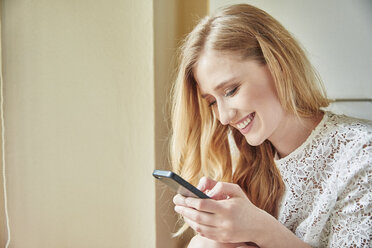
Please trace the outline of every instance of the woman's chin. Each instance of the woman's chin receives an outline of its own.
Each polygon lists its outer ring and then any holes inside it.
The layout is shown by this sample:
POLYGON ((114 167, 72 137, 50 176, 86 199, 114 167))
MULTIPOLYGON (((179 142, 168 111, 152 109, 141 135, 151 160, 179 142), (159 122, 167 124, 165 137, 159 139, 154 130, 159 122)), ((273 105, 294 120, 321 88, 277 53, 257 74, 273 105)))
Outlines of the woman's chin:
POLYGON ((261 145, 264 141, 265 140, 259 137, 253 137, 249 135, 245 135, 245 138, 248 144, 252 146, 257 146, 261 145))

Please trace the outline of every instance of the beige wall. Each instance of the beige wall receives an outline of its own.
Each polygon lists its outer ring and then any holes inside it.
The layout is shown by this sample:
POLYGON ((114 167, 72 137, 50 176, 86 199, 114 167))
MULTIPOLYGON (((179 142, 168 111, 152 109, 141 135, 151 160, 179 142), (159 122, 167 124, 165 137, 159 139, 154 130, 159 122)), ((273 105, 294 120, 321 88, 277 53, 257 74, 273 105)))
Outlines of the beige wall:
POLYGON ((5 95, 5 116, 6 120, 8 193, 12 240, 11 248, 56 247, 155 247, 155 186, 151 173, 154 168, 154 119, 153 12, 152 1, 108 0, 29 1, 25 0, 4 0, 3 5, 3 52, 5 95))
MULTIPOLYGON (((140 0, 36 0, 3 0, 1 14, 4 81, 8 201, 12 239, 10 248, 107 247, 182 247, 187 239, 171 239, 171 232, 175 230, 176 217, 171 200, 172 194, 168 192, 152 178, 151 173, 154 168, 169 168, 167 157, 168 119, 166 105, 174 63, 174 53, 178 42, 195 22, 197 16, 203 16, 207 11, 207 1, 140 0)), ((6 233, 3 204, 3 196, 0 203, 0 247, 6 243, 6 233)))
MULTIPOLYGON (((171 0, 156 0, 154 7, 154 32, 155 44, 154 48, 155 96, 155 156, 157 169, 169 169, 169 164, 167 160, 168 142, 168 131, 169 122, 167 114, 167 106, 166 108, 168 94, 170 87, 170 80, 174 63, 173 56, 175 52, 176 45, 177 13, 176 9, 177 1, 171 0)), ((175 223, 177 218, 172 208, 173 206, 171 200, 172 194, 168 191, 164 191, 164 187, 158 181, 156 184, 156 224, 157 228, 156 239, 156 247, 182 247, 182 240, 171 238, 171 233, 175 231, 175 223)))
MULTIPOLYGON (((155 48, 155 111, 155 146, 156 168, 161 169, 169 169, 169 165, 167 157, 168 126, 170 125, 167 113, 169 113, 169 92, 171 79, 175 77, 176 49, 180 42, 195 24, 197 20, 206 15, 208 11, 208 0, 156 0, 154 4, 155 48)), ((156 206, 157 248, 183 247, 187 244, 192 234, 189 233, 178 239, 172 239, 170 234, 176 231, 177 227, 176 223, 177 217, 173 210, 174 206, 172 202, 172 198, 173 194, 161 183, 157 183, 156 198, 156 206)))
MULTIPOLYGON (((0 240, 0 246, 3 247, 5 246, 5 241, 7 238, 5 213, 4 194, 4 190, 2 186, 4 182, 3 181, 3 176, 2 171, 4 170, 1 170, 0 183, 1 187, 0 194, 0 240)), ((1 3, 0 5, 0 73, 1 79, 0 77, 0 82, 2 85, 2 59, 1 61, 2 56, 1 45, 1 12, 2 14, 1 7, 1 3)), ((0 164, 2 165, 2 160, 3 156, 2 147, 0 149, 0 164)), ((2 140, 2 127, 0 124, 0 140, 2 140)), ((0 115, 2 110, 0 108, 0 115)), ((0 94, 2 90, 3 89, 0 89, 0 94)), ((1 169, 3 169, 3 168, 1 165, 1 169)))

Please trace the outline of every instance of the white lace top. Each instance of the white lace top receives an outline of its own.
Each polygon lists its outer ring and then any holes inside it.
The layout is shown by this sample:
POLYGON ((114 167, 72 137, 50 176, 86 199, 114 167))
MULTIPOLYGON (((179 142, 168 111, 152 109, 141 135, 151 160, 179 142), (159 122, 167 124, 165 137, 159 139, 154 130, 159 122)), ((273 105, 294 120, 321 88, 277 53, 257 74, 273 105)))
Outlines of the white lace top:
POLYGON ((303 144, 286 157, 275 161, 281 173, 286 189, 279 211, 278 220, 293 232, 300 238, 313 247, 372 247, 372 122, 334 114, 326 111, 322 120, 303 144))

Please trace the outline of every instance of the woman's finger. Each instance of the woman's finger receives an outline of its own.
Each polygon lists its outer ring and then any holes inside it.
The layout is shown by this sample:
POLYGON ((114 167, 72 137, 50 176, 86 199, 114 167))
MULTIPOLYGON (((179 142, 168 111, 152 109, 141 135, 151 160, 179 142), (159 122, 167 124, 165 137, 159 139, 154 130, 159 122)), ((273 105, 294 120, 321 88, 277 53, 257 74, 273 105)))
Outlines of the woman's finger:
POLYGON ((210 199, 203 199, 191 197, 185 197, 179 194, 178 194, 173 197, 173 202, 174 204, 179 206, 190 207, 198 210, 201 211, 207 212, 214 213, 220 208, 216 202, 214 200, 210 199))
POLYGON ((179 206, 175 206, 175 211, 180 214, 184 217, 189 219, 199 224, 213 226, 217 225, 215 215, 211 213, 204 212, 198 211, 192 208, 185 207, 179 206))
POLYGON ((217 183, 218 182, 214 180, 206 177, 202 177, 199 181, 197 188, 202 191, 211 190, 217 183))
POLYGON ((214 213, 218 212, 222 208, 221 204, 216 201, 212 199, 203 199, 191 197, 186 197, 184 200, 186 206, 196 209, 196 210, 205 212, 214 213))
POLYGON ((218 182, 211 190, 212 191, 208 192, 208 196, 214 199, 219 200, 224 200, 228 199, 232 197, 246 197, 246 196, 242 190, 239 185, 235 184, 222 182, 218 182))
POLYGON ((215 232, 215 227, 198 223, 189 218, 185 217, 184 216, 184 221, 194 230, 202 236, 207 237, 211 237, 210 233, 211 234, 215 232))
POLYGON ((185 202, 185 197, 179 194, 176 194, 173 198, 173 203, 176 205, 183 206, 187 207, 187 204, 185 202))
MULTIPOLYGON (((198 223, 186 217, 184 217, 184 221, 194 230, 201 236, 215 241, 221 244, 222 245, 222 243, 227 243, 225 244, 229 243, 223 240, 222 241, 222 236, 220 231, 219 231, 217 227, 213 226, 205 225, 198 223)), ((226 246, 226 247, 230 247, 231 246, 226 246)), ((221 246, 224 247, 225 247, 225 246, 221 246)))

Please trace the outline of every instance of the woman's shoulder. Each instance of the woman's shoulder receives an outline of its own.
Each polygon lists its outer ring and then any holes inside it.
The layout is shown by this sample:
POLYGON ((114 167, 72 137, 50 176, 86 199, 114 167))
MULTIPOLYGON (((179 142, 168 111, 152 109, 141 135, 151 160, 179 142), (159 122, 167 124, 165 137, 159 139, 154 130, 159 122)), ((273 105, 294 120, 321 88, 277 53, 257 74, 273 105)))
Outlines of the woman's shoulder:
POLYGON ((336 114, 332 112, 326 111, 325 114, 326 121, 325 125, 333 126, 334 127, 341 130, 368 133, 372 133, 372 120, 362 119, 357 118, 345 115, 336 114))
POLYGON ((334 155, 335 161, 338 166, 339 178, 344 181, 348 178, 354 177, 358 174, 363 173, 371 174, 372 158, 372 122, 369 120, 360 119, 343 115, 338 115, 327 111, 328 122, 327 120, 328 129, 328 137, 332 142, 332 147, 337 151, 334 155))
POLYGON ((283 158, 275 160, 275 161, 279 168, 292 164, 297 167, 300 160, 301 161, 306 161, 306 163, 313 168, 324 168, 324 166, 332 167, 332 170, 351 159, 354 161, 364 158, 372 159, 372 121, 360 119, 348 116, 335 114, 331 112, 325 112, 322 120, 312 132, 306 141, 302 145, 289 155, 283 158))
POLYGON ((372 122, 369 120, 360 119, 348 116, 335 114, 331 112, 325 112, 323 119, 319 124, 316 131, 314 133, 311 142, 307 147, 309 151, 308 153, 312 155, 315 164, 319 163, 320 168, 332 171, 340 178, 344 176, 351 176, 354 174, 364 170, 370 170, 372 163, 372 122))
POLYGON ((331 139, 335 142, 339 144, 344 146, 349 150, 353 148, 357 149, 363 147, 368 146, 372 146, 372 120, 360 119, 344 115, 340 115, 329 112, 325 112, 324 122, 320 134, 323 138, 327 139, 331 139))

